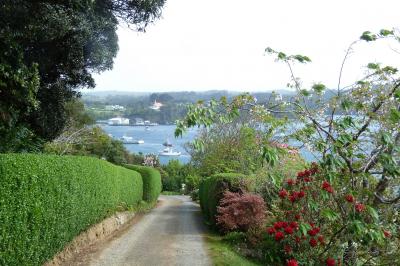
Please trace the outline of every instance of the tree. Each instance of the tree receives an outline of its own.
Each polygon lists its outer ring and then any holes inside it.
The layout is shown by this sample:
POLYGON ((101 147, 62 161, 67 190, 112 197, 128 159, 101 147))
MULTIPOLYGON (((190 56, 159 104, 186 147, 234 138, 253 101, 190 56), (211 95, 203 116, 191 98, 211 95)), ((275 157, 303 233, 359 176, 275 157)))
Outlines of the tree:
MULTIPOLYGON (((318 222, 327 225, 328 246, 322 249, 323 253, 313 253, 312 257, 308 257, 308 263, 319 264, 322 255, 331 253, 346 265, 360 264, 367 265, 380 265, 395 261, 399 255, 399 217, 400 195, 399 191, 400 171, 400 79, 398 71, 395 67, 371 63, 367 64, 365 77, 350 86, 342 86, 341 81, 342 71, 349 55, 358 43, 363 42, 373 43, 379 41, 391 39, 400 42, 399 33, 389 30, 382 30, 378 33, 364 32, 359 39, 351 44, 345 55, 339 77, 339 81, 336 90, 328 90, 324 84, 316 83, 310 88, 305 88, 294 72, 294 63, 311 63, 310 57, 300 55, 288 55, 270 48, 266 48, 266 53, 274 55, 278 61, 286 64, 290 72, 291 80, 290 86, 298 93, 290 99, 284 102, 273 98, 268 104, 258 105, 255 98, 248 95, 240 95, 228 104, 225 99, 208 104, 200 103, 191 107, 185 119, 177 124, 176 136, 182 134, 186 128, 198 125, 208 127, 220 121, 229 121, 238 116, 243 109, 261 116, 270 117, 270 121, 277 117, 287 116, 295 127, 290 130, 286 129, 283 140, 293 140, 299 142, 301 147, 306 147, 315 154, 318 161, 318 189, 326 190, 322 196, 323 200, 329 200, 330 205, 316 203, 316 196, 311 198, 311 202, 300 207, 316 211, 325 211, 325 215, 318 222), (354 203, 348 210, 343 211, 346 201, 354 203), (382 241, 392 235, 391 241, 382 241)), ((276 150, 265 145, 263 157, 269 164, 278 161, 276 150)), ((277 209, 276 216, 287 211, 276 205, 277 209)), ((307 228, 306 223, 299 225, 307 228)))
POLYGON ((119 22, 124 22, 135 25, 137 30, 144 31, 146 26, 159 17, 164 0, 151 1, 111 0, 88 1, 72 0, 53 1, 49 0, 37 0, 33 1, 25 0, 6 0, 1 2, 0 15, 0 45, 2 49, 0 75, 2 82, 7 81, 7 86, 0 90, 0 102, 1 110, 8 110, 7 106, 12 106, 15 114, 13 118, 2 114, 1 128, 8 129, 7 124, 12 123, 19 127, 25 127, 38 138, 45 140, 52 140, 62 132, 67 118, 64 107, 64 103, 79 96, 78 89, 85 88, 91 88, 95 86, 92 73, 112 69, 113 60, 118 50, 116 30, 119 22), (18 97, 6 97, 19 94, 21 85, 9 83, 6 79, 19 79, 27 79, 37 80, 30 87, 29 97, 25 99, 18 97), (34 108, 26 108, 34 103, 34 108))
POLYGON ((210 176, 217 173, 224 173, 231 172, 247 174, 251 174, 262 166, 261 151, 260 147, 263 140, 261 131, 257 131, 242 119, 238 119, 230 123, 217 123, 210 128, 201 130, 196 140, 202 142, 202 149, 198 149, 193 145, 189 145, 189 152, 191 156, 191 162, 202 176, 210 176))
POLYGON ((24 64, 22 52, 17 48, 17 44, 11 40, 7 39, 0 43, 0 50, 5 52, 0 53, 0 137, 0 152, 24 150, 31 150, 36 148, 29 146, 25 144, 34 142, 35 136, 30 128, 26 119, 20 119, 25 115, 37 110, 39 104, 36 98, 39 87, 39 77, 37 65, 35 64, 28 66, 24 64))

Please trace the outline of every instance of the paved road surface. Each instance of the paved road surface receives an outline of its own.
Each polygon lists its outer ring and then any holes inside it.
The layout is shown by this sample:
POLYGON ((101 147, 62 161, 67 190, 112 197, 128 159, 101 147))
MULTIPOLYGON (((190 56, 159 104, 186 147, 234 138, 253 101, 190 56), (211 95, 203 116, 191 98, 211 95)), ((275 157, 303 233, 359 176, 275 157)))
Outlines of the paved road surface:
POLYGON ((205 248, 202 235, 205 229, 201 217, 200 209, 198 205, 193 203, 187 196, 159 196, 163 204, 142 217, 139 222, 133 225, 120 236, 106 244, 101 249, 90 255, 89 265, 96 266, 134 266, 185 265, 191 266, 202 265, 212 265, 208 257, 205 248))

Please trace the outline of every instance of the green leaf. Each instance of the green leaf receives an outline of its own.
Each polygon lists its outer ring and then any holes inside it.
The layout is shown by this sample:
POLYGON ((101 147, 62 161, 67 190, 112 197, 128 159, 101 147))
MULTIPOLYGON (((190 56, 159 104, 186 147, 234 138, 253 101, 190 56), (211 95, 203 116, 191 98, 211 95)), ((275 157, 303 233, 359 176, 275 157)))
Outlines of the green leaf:
POLYGON ((327 87, 323 84, 319 83, 315 84, 312 86, 312 88, 315 92, 319 93, 323 92, 326 88, 327 87))
POLYGON ((390 111, 390 113, 389 118, 391 122, 395 123, 399 123, 400 121, 400 113, 397 109, 393 108, 390 111))
POLYGON ((368 63, 367 68, 374 70, 378 70, 380 68, 379 64, 375 63, 368 63))
POLYGON ((392 144, 392 138, 390 134, 385 132, 384 133, 383 132, 381 136, 381 140, 385 146, 386 145, 392 144))
POLYGON ((296 60, 301 63, 304 63, 311 62, 311 59, 309 57, 301 55, 294 55, 292 58, 296 60))
POLYGON ((398 69, 394 67, 390 66, 384 66, 386 67, 382 68, 382 71, 386 73, 386 74, 393 75, 397 73, 398 71, 398 69))
POLYGON ((377 38, 377 36, 369 31, 365 31, 360 37, 360 39, 368 42, 373 41, 375 41, 377 38))
POLYGON ((351 107, 353 103, 348 99, 343 99, 341 103, 341 106, 346 112, 349 111, 349 110, 351 107))
POLYGON ((302 89, 301 91, 300 89, 300 94, 306 97, 310 96, 310 92, 304 89, 302 89))
POLYGON ((275 53, 276 53, 276 51, 269 47, 267 47, 266 49, 265 47, 265 52, 270 54, 275 53))
POLYGON ((359 234, 364 232, 364 230, 365 226, 363 222, 359 220, 354 220, 353 223, 353 228, 354 228, 356 233, 359 234))
POLYGON ((379 215, 377 211, 372 207, 371 206, 367 206, 367 209, 372 218, 376 221, 380 220, 379 219, 379 215))
POLYGON ((303 235, 307 235, 307 231, 311 229, 311 226, 309 224, 305 223, 301 223, 299 227, 300 231, 303 235))
POLYGON ((394 94, 394 97, 398 100, 400 100, 400 89, 397 89, 394 94))
POLYGON ((339 218, 339 215, 337 213, 330 209, 326 209, 322 210, 321 214, 322 216, 330 221, 334 221, 339 218))
POLYGON ((287 57, 285 53, 281 52, 279 52, 278 55, 278 59, 283 60, 287 59, 287 57))
POLYGON ((391 35, 395 34, 394 33, 393 31, 385 29, 381 29, 380 31, 380 35, 385 37, 391 35))

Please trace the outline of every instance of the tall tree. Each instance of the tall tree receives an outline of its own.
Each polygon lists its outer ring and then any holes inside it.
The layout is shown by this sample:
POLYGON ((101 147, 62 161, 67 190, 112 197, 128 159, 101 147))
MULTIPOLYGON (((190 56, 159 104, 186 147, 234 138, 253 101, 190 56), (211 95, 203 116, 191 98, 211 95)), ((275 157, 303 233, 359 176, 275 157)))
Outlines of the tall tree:
MULTIPOLYGON (((118 23, 127 23, 135 26, 135 30, 144 31, 147 25, 160 17, 164 0, 3 0, 0 5, 0 45, 2 53, 0 59, 0 132, 2 136, 9 136, 8 143, 17 141, 20 134, 9 133, 17 128, 30 132, 30 139, 52 140, 63 130, 67 118, 64 103, 79 96, 78 89, 83 88, 90 88, 95 86, 91 73, 104 71, 112 68, 114 59, 118 50, 118 40, 116 32, 118 23)), ((8 145, 0 142, 1 151, 21 150, 14 145, 8 145)))

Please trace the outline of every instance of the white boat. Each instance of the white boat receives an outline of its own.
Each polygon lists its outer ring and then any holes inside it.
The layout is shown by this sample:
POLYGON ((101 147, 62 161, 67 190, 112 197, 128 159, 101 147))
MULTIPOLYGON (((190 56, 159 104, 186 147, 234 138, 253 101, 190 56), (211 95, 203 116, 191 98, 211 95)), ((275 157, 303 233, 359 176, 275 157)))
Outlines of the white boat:
POLYGON ((170 147, 167 148, 159 152, 159 156, 177 156, 181 155, 181 152, 177 151, 172 151, 174 150, 170 147))
POLYGON ((144 140, 138 140, 128 136, 123 135, 125 136, 122 136, 120 140, 125 144, 144 144, 144 140))

